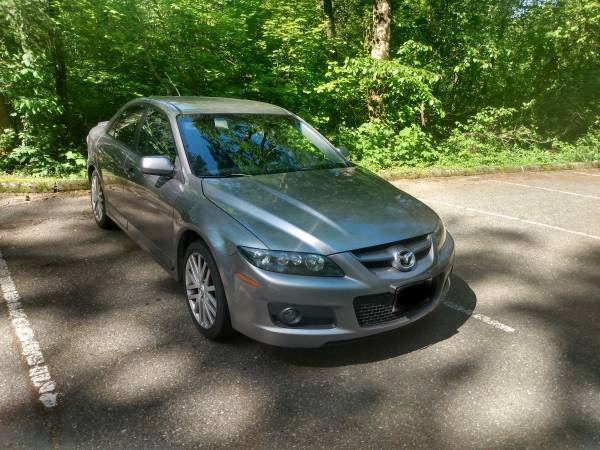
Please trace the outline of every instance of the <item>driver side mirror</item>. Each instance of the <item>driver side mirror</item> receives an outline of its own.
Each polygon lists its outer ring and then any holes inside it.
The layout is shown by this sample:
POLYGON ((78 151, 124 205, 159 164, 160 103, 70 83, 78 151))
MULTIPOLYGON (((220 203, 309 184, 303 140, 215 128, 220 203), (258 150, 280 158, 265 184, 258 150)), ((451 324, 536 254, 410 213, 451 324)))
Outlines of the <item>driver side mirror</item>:
POLYGON ((342 146, 338 146, 337 149, 344 157, 348 159, 349 157, 349 151, 346 147, 342 146))
POLYGON ((173 175, 174 170, 174 166, 169 159, 163 156, 146 156, 141 158, 140 163, 140 171, 144 174, 163 176, 173 175))

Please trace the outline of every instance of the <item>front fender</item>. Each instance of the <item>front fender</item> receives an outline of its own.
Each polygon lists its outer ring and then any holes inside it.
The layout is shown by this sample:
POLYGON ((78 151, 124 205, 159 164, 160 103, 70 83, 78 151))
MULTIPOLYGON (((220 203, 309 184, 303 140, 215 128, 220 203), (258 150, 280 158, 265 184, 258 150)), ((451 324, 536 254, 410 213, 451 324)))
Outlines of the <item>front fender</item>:
POLYGON ((204 196, 201 186, 201 180, 189 177, 184 191, 178 198, 175 205, 174 218, 174 237, 175 241, 173 247, 177 253, 173 258, 176 262, 176 276, 180 278, 182 271, 182 256, 181 242, 186 233, 190 231, 194 232, 204 241, 211 251, 219 268, 220 274, 226 285, 234 275, 233 266, 230 259, 238 252, 237 247, 241 245, 250 247, 267 248, 264 244, 246 228, 204 196))

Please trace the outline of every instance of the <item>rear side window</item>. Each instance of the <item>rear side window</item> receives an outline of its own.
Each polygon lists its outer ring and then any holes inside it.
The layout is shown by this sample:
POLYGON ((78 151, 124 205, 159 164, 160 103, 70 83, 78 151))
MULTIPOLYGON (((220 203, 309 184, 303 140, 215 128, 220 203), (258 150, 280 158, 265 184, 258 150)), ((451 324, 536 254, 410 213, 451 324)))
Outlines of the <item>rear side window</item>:
POLYGON ((108 133, 110 135, 119 141, 131 147, 133 147, 137 125, 144 111, 145 107, 144 105, 133 105, 125 110, 118 119, 113 124, 108 133))
POLYGON ((168 158, 171 162, 175 162, 176 154, 176 148, 170 124, 166 116, 155 110, 151 109, 147 114, 141 129, 138 150, 141 156, 163 156, 168 158))

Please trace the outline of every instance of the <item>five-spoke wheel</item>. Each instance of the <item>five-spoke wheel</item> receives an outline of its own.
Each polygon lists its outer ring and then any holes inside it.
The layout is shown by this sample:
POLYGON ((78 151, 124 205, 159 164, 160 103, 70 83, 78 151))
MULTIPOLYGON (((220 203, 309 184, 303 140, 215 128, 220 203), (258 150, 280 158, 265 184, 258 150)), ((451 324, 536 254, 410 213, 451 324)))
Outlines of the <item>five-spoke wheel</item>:
POLYGON ((95 222, 102 228, 114 228, 114 222, 106 215, 106 204, 102 184, 99 173, 94 169, 90 179, 90 193, 92 210, 95 222))
POLYGON ((185 257, 185 266, 184 279, 189 309, 195 323, 201 332, 206 336, 213 339, 217 339, 229 335, 231 328, 228 307, 219 272, 213 257, 206 245, 200 241, 195 241, 188 246, 185 257))
POLYGON ((189 255, 186 265, 185 279, 188 301, 194 317, 202 328, 209 329, 213 326, 216 318, 217 308, 217 301, 215 295, 215 288, 208 264, 202 255, 198 253, 193 253, 189 255))

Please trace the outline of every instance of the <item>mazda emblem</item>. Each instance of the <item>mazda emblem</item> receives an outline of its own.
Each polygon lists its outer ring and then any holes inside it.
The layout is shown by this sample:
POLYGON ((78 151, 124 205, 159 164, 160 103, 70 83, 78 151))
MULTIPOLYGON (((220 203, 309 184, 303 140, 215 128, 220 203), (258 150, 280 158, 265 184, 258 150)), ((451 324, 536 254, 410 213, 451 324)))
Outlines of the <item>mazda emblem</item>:
POLYGON ((406 249, 394 251, 392 265, 396 269, 402 271, 409 271, 415 266, 416 262, 416 258, 413 252, 406 249))

